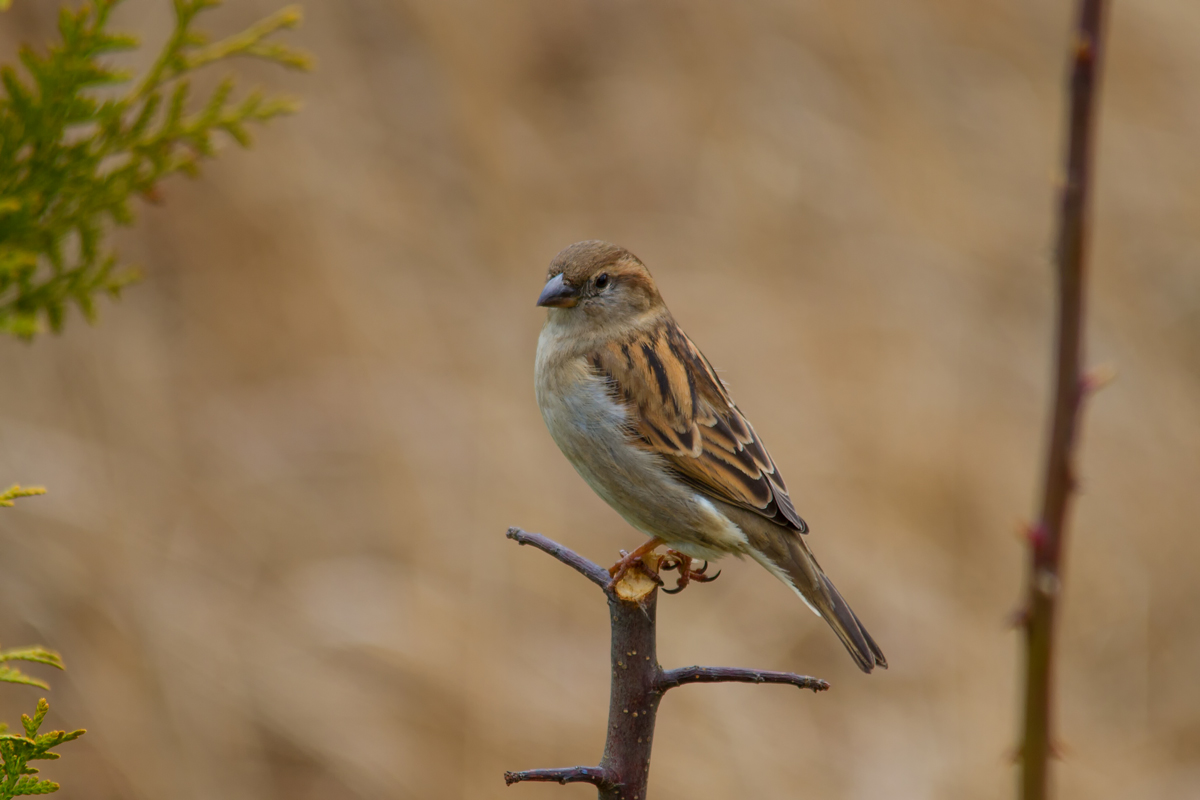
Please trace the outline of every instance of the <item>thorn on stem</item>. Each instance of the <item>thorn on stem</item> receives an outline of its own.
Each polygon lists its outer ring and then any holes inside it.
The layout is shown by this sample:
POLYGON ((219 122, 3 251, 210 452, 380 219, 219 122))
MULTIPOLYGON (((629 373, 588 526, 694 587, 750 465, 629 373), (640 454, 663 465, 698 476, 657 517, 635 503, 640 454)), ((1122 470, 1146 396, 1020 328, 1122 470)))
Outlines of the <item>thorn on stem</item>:
POLYGON ((1106 387, 1116 379, 1118 374, 1117 369, 1112 364, 1103 364, 1095 367, 1086 373, 1081 380, 1081 389, 1084 394, 1092 394, 1106 387))
POLYGON ((1021 529, 1022 538, 1026 540, 1034 550, 1039 552, 1045 547, 1047 540, 1047 534, 1046 529, 1043 523, 1039 522, 1032 525, 1028 523, 1023 523, 1021 529))
POLYGON ((1078 61, 1084 61, 1091 60, 1094 54, 1094 46, 1092 41, 1086 34, 1081 34, 1077 36, 1075 44, 1075 59, 1078 61))
POLYGON ((1034 584, 1035 590, 1046 597, 1052 597, 1058 594, 1059 589, 1061 585, 1061 580, 1054 572, 1048 569, 1039 569, 1035 575, 1034 584))
POLYGON ((1030 617, 1030 611, 1028 607, 1020 607, 1010 613, 1006 621, 1006 627, 1013 629, 1025 628, 1028 625, 1030 617))

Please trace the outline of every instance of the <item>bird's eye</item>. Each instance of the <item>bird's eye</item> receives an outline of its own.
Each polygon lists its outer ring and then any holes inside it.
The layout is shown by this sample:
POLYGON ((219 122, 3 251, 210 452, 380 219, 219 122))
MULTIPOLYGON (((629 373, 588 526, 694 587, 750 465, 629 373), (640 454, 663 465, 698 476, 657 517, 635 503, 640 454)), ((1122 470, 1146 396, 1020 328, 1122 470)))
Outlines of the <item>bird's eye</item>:
POLYGON ((597 289, 604 289, 608 285, 609 281, 609 277, 607 273, 603 273, 596 277, 594 283, 597 289))

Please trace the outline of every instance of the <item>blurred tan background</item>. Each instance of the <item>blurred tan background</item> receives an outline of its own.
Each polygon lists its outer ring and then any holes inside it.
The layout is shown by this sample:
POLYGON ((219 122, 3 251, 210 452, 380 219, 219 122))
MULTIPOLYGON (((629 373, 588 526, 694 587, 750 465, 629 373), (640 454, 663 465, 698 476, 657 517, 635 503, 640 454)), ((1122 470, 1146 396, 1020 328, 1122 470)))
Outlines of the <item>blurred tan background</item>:
MULTIPOLYGON (((649 264, 676 316, 723 374, 779 461, 823 563, 888 654, 890 671, 862 676, 826 627, 755 565, 725 562, 722 580, 660 603, 662 661, 796 670, 830 679, 834 690, 817 696, 779 687, 689 687, 672 694, 661 707, 651 783, 654 798, 1010 798, 1020 640, 1005 624, 1020 594, 1024 552, 1015 534, 1034 507, 1047 402, 1053 289, 1049 264, 1070 2, 853 1, 320 0, 294 39, 320 60, 309 77, 246 63, 243 77, 304 96, 306 110, 259 133, 254 152, 231 149, 196 182, 175 179, 118 244, 146 277, 91 328, 74 316, 64 336, 0 344, 0 483, 46 483, 52 494, 0 513, 0 641, 61 649, 70 672, 52 678, 52 722, 91 730, 45 773, 63 782, 65 798, 585 798, 590 787, 502 786, 503 770, 595 763, 603 743, 608 679, 606 614, 597 590, 547 557, 504 540, 508 524, 546 533, 605 564, 639 539, 573 472, 545 432, 532 395, 533 354, 543 312, 533 307, 550 257, 576 239, 603 238, 626 245, 649 264)), ((1200 167, 1200 6, 1191 0, 1116 2, 1100 138, 1089 361, 1117 365, 1121 377, 1089 407, 1081 469, 1085 491, 1072 524, 1060 675, 1060 798, 1184 797, 1200 791, 1200 167)), ((20 0, 0 21, 5 61, 19 42, 49 39, 57 2, 20 0)), ((169 28, 167 0, 130 0, 116 18, 156 47, 169 28)), ((253 0, 211 14, 208 29, 227 34, 278 6, 253 0)), ((13 722, 40 694, 22 686, 0 691, 0 718, 13 722)))

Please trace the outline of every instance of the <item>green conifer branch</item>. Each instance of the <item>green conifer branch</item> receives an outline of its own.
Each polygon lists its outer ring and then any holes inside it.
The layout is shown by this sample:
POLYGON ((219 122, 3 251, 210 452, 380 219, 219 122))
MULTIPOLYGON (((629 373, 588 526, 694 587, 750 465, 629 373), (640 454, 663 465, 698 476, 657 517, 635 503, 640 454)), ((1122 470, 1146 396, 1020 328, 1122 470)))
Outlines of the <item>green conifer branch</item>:
MULTIPOLYGON (((28 338, 48 326, 60 330, 68 304, 75 304, 88 320, 94 316, 94 296, 104 291, 115 296, 137 273, 119 265, 116 253, 104 248, 104 237, 112 225, 129 225, 134 219, 129 199, 136 195, 155 200, 158 182, 175 173, 197 174, 201 160, 216 155, 216 134, 225 134, 244 147, 251 143, 247 127, 299 109, 296 101, 255 91, 235 101, 233 78, 224 79, 208 97, 190 105, 189 75, 203 66, 237 56, 262 58, 291 68, 310 69, 310 57, 266 38, 301 22, 299 8, 287 7, 235 35, 213 44, 192 24, 199 13, 219 4, 218 0, 174 0, 176 27, 148 72, 128 92, 97 97, 95 89, 129 83, 133 76, 104 62, 104 56, 138 47, 136 38, 106 30, 111 10, 122 0, 91 0, 75 11, 61 9, 57 26, 62 40, 41 54, 26 46, 18 53, 25 75, 10 65, 0 66, 0 310, 0 331, 28 338)), ((58 759, 54 747, 82 736, 85 730, 39 732, 50 706, 41 698, 33 717, 22 715, 24 735, 8 733, 8 726, 0 722, 0 800, 56 792, 59 784, 39 778, 30 761, 58 759)), ((60 654, 38 646, 0 650, 0 682, 50 687, 11 664, 20 660, 64 669, 60 654)), ((16 499, 45 493, 45 488, 14 485, 0 494, 0 506, 11 507, 16 499)), ((12 0, 0 0, 0 12, 8 8, 12 0)))
POLYGON ((14 505, 14 500, 18 498, 36 496, 46 494, 46 489, 40 486, 28 487, 22 487, 18 484, 14 484, 6 490, 0 493, 0 507, 10 507, 14 505))
MULTIPOLYGON (((22 661, 46 664, 59 669, 65 669, 60 654, 39 646, 28 646, 4 650, 0 649, 0 682, 17 683, 36 686, 45 689, 50 689, 45 682, 29 676, 7 663, 13 661, 22 661)), ((0 494, 0 507, 12 507, 16 498, 35 496, 47 493, 44 487, 22 487, 18 484, 15 484, 0 494)))
POLYGON ((0 330, 28 339, 45 327, 60 331, 68 305, 74 304, 90 320, 95 316, 94 296, 104 293, 116 296, 138 273, 120 264, 116 253, 104 247, 104 236, 112 225, 128 225, 134 220, 130 198, 158 199, 157 184, 175 172, 195 176, 203 160, 215 156, 220 133, 246 148, 251 141, 247 126, 298 110, 297 101, 254 91, 236 101, 232 77, 221 82, 207 98, 192 98, 188 77, 199 68, 237 56, 261 58, 289 68, 310 69, 310 56, 267 38, 280 31, 296 27, 303 17, 297 7, 287 7, 236 34, 209 45, 207 34, 193 27, 198 14, 220 4, 215 0, 173 0, 176 25, 150 70, 126 93, 97 98, 96 88, 131 83, 132 75, 105 62, 110 54, 137 48, 137 38, 107 30, 111 10, 122 0, 91 0, 75 11, 61 10, 58 27, 61 40, 41 54, 26 46, 19 53, 26 76, 9 66, 0 67, 0 223, 0 330))
MULTIPOLYGON (((21 718, 24 735, 8 733, 8 726, 0 722, 0 800, 8 800, 20 796, 52 793, 60 788, 56 782, 37 778, 38 769, 29 766, 29 761, 58 759, 60 755, 51 749, 84 734, 86 730, 38 732, 50 707, 44 698, 39 700, 33 717, 23 714, 21 718)), ((22 661, 45 664, 60 669, 65 668, 59 653, 34 646, 0 650, 0 681, 31 685, 48 690, 49 686, 44 682, 24 674, 5 662, 22 661)))
POLYGON ((86 732, 83 728, 71 732, 61 731, 52 731, 48 733, 38 733, 50 707, 44 698, 39 700, 33 717, 22 714, 23 735, 7 733, 7 725, 0 724, 0 800, 8 800, 20 796, 53 793, 61 787, 56 782, 37 778, 38 769, 28 765, 31 760, 53 760, 61 757, 51 749, 78 738, 86 732))

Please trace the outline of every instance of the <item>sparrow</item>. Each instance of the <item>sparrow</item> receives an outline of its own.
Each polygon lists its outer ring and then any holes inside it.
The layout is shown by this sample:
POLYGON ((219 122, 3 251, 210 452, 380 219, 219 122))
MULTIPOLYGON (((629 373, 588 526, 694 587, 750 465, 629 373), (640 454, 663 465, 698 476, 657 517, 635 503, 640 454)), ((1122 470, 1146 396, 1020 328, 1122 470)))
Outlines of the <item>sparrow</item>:
POLYGON ((631 525, 651 538, 627 557, 625 563, 663 544, 687 558, 714 560, 729 554, 753 559, 792 590, 829 624, 863 672, 888 665, 883 653, 818 564, 807 543, 808 526, 798 514, 773 459, 711 365, 673 318, 644 263, 626 249, 603 241, 583 241, 567 247, 554 258, 536 305, 549 309, 538 342, 535 372, 536 401, 552 438, 583 479, 631 525))

